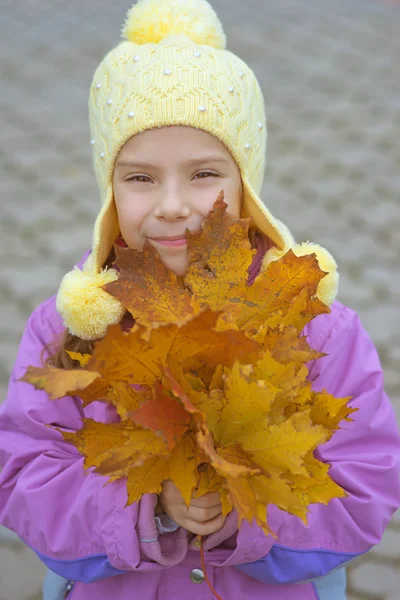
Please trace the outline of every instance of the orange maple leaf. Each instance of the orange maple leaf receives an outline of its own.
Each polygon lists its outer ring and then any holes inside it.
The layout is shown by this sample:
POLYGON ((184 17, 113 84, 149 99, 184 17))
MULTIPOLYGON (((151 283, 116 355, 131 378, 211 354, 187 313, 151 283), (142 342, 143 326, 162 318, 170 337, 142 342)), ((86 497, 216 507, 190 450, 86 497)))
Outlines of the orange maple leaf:
POLYGON ((181 404, 163 390, 161 383, 156 381, 154 388, 154 395, 146 400, 136 411, 129 413, 129 418, 137 424, 163 437, 167 444, 168 449, 172 450, 178 441, 188 429, 191 420, 190 415, 181 404))

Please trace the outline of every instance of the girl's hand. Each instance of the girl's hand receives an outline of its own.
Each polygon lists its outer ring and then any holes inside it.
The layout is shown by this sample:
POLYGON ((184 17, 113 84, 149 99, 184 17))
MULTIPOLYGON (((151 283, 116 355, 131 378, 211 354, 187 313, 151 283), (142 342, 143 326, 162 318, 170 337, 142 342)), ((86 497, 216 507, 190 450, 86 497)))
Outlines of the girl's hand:
POLYGON ((162 483, 162 491, 159 497, 159 505, 176 523, 184 528, 188 531, 197 535, 205 536, 213 533, 219 530, 223 525, 225 520, 222 515, 222 507, 219 493, 215 492, 210 492, 205 495, 198 498, 193 498, 188 509, 179 490, 172 482, 167 480, 162 483))

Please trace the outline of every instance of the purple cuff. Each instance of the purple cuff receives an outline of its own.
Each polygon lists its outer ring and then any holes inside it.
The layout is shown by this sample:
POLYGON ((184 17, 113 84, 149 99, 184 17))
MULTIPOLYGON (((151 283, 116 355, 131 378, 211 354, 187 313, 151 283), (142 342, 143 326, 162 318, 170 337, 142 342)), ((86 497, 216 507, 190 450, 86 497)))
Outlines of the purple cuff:
POLYGON ((140 554, 143 559, 156 562, 161 565, 167 567, 171 567, 177 565, 185 558, 188 548, 188 544, 187 531, 181 527, 175 531, 162 535, 158 534, 154 512, 157 502, 157 494, 146 494, 141 499, 139 505, 139 513, 137 525, 137 531, 139 542, 140 554))
POLYGON ((57 560, 51 557, 46 556, 39 552, 35 551, 40 560, 53 572, 70 581, 78 581, 86 583, 90 583, 95 581, 112 577, 126 573, 127 571, 116 569, 111 565, 107 556, 102 554, 88 556, 73 560, 57 560))
POLYGON ((122 479, 102 487, 99 496, 99 519, 105 551, 112 566, 117 569, 124 570, 152 571, 176 565, 185 557, 188 546, 186 530, 180 527, 177 531, 159 536, 157 530, 154 511, 157 501, 157 494, 144 494, 139 502, 126 506, 127 499, 126 480, 122 479))
POLYGON ((352 553, 336 552, 320 548, 308 549, 291 548, 275 544, 271 549, 268 555, 261 559, 248 564, 237 565, 239 570, 256 579, 266 584, 293 584, 307 581, 322 577, 333 571, 339 567, 350 562, 360 555, 352 553))

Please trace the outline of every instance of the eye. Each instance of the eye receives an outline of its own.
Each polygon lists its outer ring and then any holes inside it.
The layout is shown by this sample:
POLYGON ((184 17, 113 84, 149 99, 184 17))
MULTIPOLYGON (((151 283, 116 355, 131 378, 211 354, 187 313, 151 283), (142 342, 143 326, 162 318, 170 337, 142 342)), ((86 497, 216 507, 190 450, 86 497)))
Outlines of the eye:
POLYGON ((195 180, 197 178, 202 179, 210 177, 218 177, 220 176, 216 173, 211 171, 204 171, 197 173, 194 177, 195 180))
POLYGON ((136 175, 126 179, 126 181, 132 181, 148 183, 152 183, 152 181, 148 176, 142 175, 136 175))

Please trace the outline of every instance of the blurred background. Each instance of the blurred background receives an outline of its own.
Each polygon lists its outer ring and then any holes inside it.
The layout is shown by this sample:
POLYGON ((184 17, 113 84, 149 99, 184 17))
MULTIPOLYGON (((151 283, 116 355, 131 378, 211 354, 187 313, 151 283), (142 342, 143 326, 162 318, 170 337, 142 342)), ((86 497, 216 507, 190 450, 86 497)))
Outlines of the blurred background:
MULTIPOLYGON (((212 0, 227 32, 229 49, 241 56, 255 71, 265 94, 269 127, 268 158, 263 198, 274 214, 288 224, 298 241, 313 240, 328 248, 337 259, 341 273, 340 300, 357 310, 378 348, 386 376, 386 385, 400 421, 400 312, 400 2, 376 0, 212 0)), ((103 0, 31 0, 24 2, 1 0, 0 35, 0 139, 0 251, 2 255, 0 289, 0 402, 6 397, 7 383, 25 321, 33 309, 56 290, 62 277, 90 246, 92 226, 99 204, 91 162, 91 150, 87 116, 88 92, 94 70, 105 53, 116 45, 130 0, 111 2, 103 0)), ((381 545, 349 569, 349 600, 400 600, 400 514, 395 515, 381 545)), ((4 529, 0 530, 0 600, 39 600, 43 567, 33 554, 4 529)))

